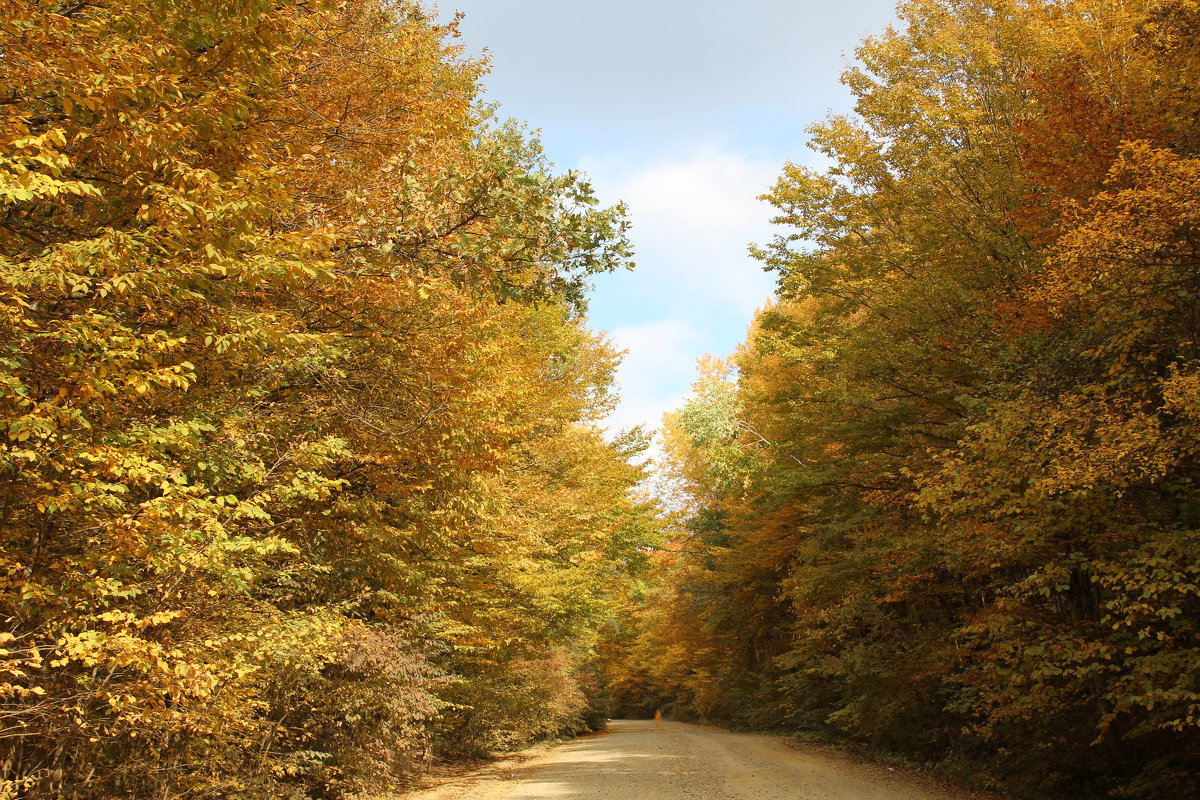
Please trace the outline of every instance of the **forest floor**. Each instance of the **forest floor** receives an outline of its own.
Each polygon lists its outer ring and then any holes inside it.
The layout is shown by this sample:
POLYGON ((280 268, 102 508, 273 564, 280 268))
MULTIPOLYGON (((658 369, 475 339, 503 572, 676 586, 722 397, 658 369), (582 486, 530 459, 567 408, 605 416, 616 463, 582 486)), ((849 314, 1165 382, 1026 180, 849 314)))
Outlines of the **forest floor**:
POLYGON ((946 783, 914 771, 883 765, 843 753, 829 746, 766 735, 729 732, 719 728, 675 722, 613 721, 606 731, 565 744, 538 749, 492 763, 484 769, 445 780, 439 785, 396 796, 396 800, 652 800, 999 800, 996 796, 946 783))

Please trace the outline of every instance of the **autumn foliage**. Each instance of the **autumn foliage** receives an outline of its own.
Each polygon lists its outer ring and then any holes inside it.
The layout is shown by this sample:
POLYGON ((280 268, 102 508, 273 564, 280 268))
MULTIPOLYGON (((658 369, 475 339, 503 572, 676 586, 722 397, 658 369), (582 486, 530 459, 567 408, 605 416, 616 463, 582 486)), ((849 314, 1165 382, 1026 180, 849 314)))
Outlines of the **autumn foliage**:
POLYGON ((113 3, 0 0, 0 664, 0 798, 346 797, 393 785, 429 753, 473 754, 595 725, 605 714, 594 685, 596 633, 610 616, 617 585, 657 526, 650 507, 635 497, 637 436, 606 442, 593 424, 609 405, 615 353, 581 323, 587 276, 627 263, 622 209, 599 209, 579 176, 554 174, 529 136, 476 104, 481 64, 466 58, 417 3, 133 0, 113 3))
POLYGON ((760 312, 744 345, 729 365, 712 364, 668 428, 669 462, 687 502, 686 532, 660 556, 655 601, 636 615, 625 704, 672 703, 678 712, 754 725, 816 730, 946 765, 1027 797, 1192 797, 1200 777, 1200 281, 1200 5, 1190 0, 912 0, 901 5, 902 28, 865 41, 845 79, 857 98, 856 113, 814 126, 812 144, 833 166, 822 172, 790 164, 769 196, 786 231, 756 254, 779 275, 779 301, 760 312))

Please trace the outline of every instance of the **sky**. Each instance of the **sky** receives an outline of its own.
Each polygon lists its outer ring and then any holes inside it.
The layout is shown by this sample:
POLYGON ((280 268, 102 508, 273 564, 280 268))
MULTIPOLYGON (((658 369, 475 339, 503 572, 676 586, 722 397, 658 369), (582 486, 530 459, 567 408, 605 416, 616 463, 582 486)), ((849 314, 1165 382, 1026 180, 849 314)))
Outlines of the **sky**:
POLYGON ((638 425, 652 429, 687 397, 701 355, 729 356, 744 338, 755 310, 770 298, 775 279, 746 254, 749 243, 768 243, 776 231, 769 222, 773 209, 757 197, 770 190, 786 161, 819 166, 819 158, 806 148, 806 126, 832 113, 850 112, 853 99, 838 80, 860 40, 894 23, 893 0, 723 0, 439 0, 442 18, 463 11, 462 41, 471 55, 486 52, 492 61, 484 98, 539 132, 545 151, 560 171, 583 170, 604 206, 623 201, 629 206, 636 270, 596 277, 588 314, 592 328, 605 331, 625 356, 617 378, 622 401, 607 423, 612 431, 638 425))

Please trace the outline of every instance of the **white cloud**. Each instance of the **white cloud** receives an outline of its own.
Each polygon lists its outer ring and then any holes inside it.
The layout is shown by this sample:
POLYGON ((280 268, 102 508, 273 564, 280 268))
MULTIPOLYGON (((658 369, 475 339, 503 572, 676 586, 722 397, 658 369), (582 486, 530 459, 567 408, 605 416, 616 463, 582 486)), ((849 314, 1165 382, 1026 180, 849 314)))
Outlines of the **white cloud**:
POLYGON ((679 406, 686 397, 693 378, 697 343, 701 335, 688 320, 665 319, 641 324, 625 326, 611 332, 610 337, 615 346, 628 352, 616 374, 622 401, 605 423, 613 432, 639 425, 652 429, 658 427, 663 414, 679 406))
POLYGON ((728 356, 742 339, 754 312, 771 295, 775 280, 746 254, 750 241, 766 242, 774 232, 769 222, 774 209, 757 198, 773 185, 781 165, 708 146, 638 165, 612 160, 596 160, 584 165, 603 203, 623 200, 629 205, 638 265, 634 273, 599 281, 592 305, 592 326, 608 330, 615 345, 628 352, 617 374, 621 403, 606 423, 612 431, 637 425, 658 428, 663 413, 678 407, 687 396, 696 373, 696 360, 706 353, 728 356))
POLYGON ((775 165, 755 163, 728 153, 715 151, 699 154, 685 161, 670 161, 654 165, 633 175, 623 188, 640 218, 714 237, 729 231, 757 227, 763 220, 763 209, 755 199, 769 184, 775 172, 775 165))
POLYGON ((776 181, 781 165, 765 159, 758 159, 706 145, 686 154, 635 166, 608 159, 585 161, 584 167, 604 201, 626 201, 633 223, 632 239, 637 250, 638 270, 646 284, 685 294, 695 306, 723 306, 742 320, 742 329, 752 313, 772 291, 774 280, 746 255, 748 243, 768 241, 773 233, 769 222, 774 210, 758 198, 776 181))

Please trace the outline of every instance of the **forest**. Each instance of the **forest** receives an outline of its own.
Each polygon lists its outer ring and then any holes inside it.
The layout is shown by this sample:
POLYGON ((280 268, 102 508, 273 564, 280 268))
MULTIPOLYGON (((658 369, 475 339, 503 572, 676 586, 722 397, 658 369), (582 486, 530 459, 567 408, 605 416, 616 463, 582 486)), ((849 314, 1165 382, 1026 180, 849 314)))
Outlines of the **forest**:
POLYGON ((482 64, 461 56, 452 34, 415 5, 374 1, 281 3, 264 0, 0 3, 0 147, 3 449, 0 453, 0 656, 0 798, 346 798, 393 785, 429 756, 466 757, 602 723, 596 641, 616 605, 622 575, 637 570, 662 528, 653 504, 637 495, 639 435, 606 441, 594 423, 610 404, 614 350, 582 324, 586 277, 629 261, 622 209, 600 209, 580 175, 555 174, 521 128, 494 119, 476 101, 482 64))
POLYGON ((778 300, 760 311, 736 356, 704 364, 690 400, 668 419, 666 441, 684 527, 661 551, 626 647, 633 654, 615 696, 630 712, 662 704, 678 713, 754 727, 814 731, 958 771, 1023 797, 1183 798, 1200 784, 1200 122, 1200 4, 1183 0, 913 0, 900 6, 904 28, 864 41, 845 79, 857 98, 854 116, 831 117, 811 128, 811 143, 833 165, 823 173, 788 165, 768 196, 783 232, 754 254, 778 275, 778 300))
POLYGON ((752 250, 779 283, 732 358, 704 360, 691 399, 665 419, 657 465, 647 431, 606 432, 620 353, 586 318, 592 276, 633 266, 627 209, 602 206, 583 174, 556 170, 526 127, 498 117, 482 96, 486 61, 467 54, 455 29, 416 0, 0 0, 0 800, 349 800, 395 793, 433 761, 462 761, 603 727, 609 717, 655 714, 851 742, 1030 800, 1094 797, 1161 800, 1191 797, 1200 779, 1200 10, 1198 0, 903 0, 898 27, 863 41, 844 77, 856 107, 809 128, 824 171, 788 164, 768 194, 780 233, 752 250))

